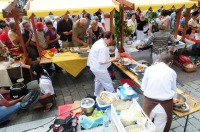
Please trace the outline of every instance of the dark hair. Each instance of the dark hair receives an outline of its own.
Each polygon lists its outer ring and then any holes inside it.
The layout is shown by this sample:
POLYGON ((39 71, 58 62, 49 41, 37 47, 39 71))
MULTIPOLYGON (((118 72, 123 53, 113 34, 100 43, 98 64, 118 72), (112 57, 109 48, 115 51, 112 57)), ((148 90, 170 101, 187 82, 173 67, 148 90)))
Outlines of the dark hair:
POLYGON ((89 12, 88 14, 87 12, 84 16, 84 17, 89 19, 90 21, 91 19, 89 12))
POLYGON ((12 30, 15 26, 15 22, 14 21, 10 21, 9 24, 9 26, 12 30))
POLYGON ((166 64, 172 61, 173 57, 171 53, 167 51, 165 51, 161 53, 159 59, 160 62, 164 62, 166 64))
POLYGON ((103 33, 102 32, 101 38, 107 38, 108 39, 112 37, 114 41, 114 34, 112 32, 108 31, 107 31, 103 33))
POLYGON ((136 17, 136 13, 132 13, 130 14, 132 18, 132 15, 135 15, 136 17))
POLYGON ((170 14, 169 13, 167 10, 162 10, 161 13, 162 16, 166 16, 170 14))
POLYGON ((10 26, 6 23, 3 23, 1 26, 3 30, 6 26, 8 27, 10 26))
POLYGON ((54 24, 50 21, 45 22, 46 25, 52 25, 54 24))
POLYGON ((198 11, 194 11, 193 13, 192 11, 192 16, 195 16, 199 14, 199 12, 198 11))
POLYGON ((31 63, 30 70, 33 71, 34 71, 38 74, 36 76, 38 80, 42 75, 43 75, 48 77, 47 73, 45 73, 43 68, 37 63, 33 63, 32 65, 31 63))
POLYGON ((5 21, 0 19, 0 23, 5 23, 5 21))

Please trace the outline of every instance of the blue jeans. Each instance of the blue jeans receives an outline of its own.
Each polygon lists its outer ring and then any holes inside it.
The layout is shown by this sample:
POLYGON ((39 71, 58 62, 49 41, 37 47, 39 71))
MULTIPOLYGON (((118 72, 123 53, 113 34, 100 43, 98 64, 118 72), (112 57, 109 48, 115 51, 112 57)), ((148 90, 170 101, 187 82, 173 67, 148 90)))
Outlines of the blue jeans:
POLYGON ((1 123, 7 120, 10 116, 18 111, 21 107, 21 103, 19 102, 9 107, 1 106, 0 104, 0 123, 1 123))

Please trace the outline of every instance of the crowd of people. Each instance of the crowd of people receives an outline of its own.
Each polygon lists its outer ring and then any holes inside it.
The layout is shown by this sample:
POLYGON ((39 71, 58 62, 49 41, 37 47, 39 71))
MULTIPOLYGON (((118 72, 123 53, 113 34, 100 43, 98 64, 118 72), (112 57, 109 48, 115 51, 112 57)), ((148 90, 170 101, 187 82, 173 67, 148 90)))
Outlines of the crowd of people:
POLYGON ((127 14, 127 26, 132 26, 132 32, 131 37, 137 36, 136 37, 136 39, 139 40, 144 40, 146 38, 145 35, 146 34, 151 36, 152 34, 153 33, 158 31, 158 25, 162 23, 166 26, 166 30, 164 31, 172 33, 173 31, 174 23, 175 15, 174 17, 175 10, 173 10, 169 11, 164 9, 160 9, 160 10, 156 12, 156 18, 151 18, 151 20, 148 20, 148 13, 146 12, 141 12, 137 10, 135 11, 129 11, 127 14))
MULTIPOLYGON (((171 28, 174 23, 174 12, 171 13, 171 17, 167 10, 162 10, 154 21, 149 24, 144 14, 137 11, 135 13, 131 13, 131 18, 127 21, 127 25, 132 27, 132 37, 136 36, 136 39, 143 40, 145 36, 145 32, 149 33, 151 37, 142 45, 140 45, 136 48, 143 48, 149 46, 153 41, 153 55, 152 57, 154 64, 146 69, 142 82, 141 88, 144 93, 144 112, 155 122, 157 132, 163 131, 168 132, 170 128, 172 120, 173 104, 173 97, 176 92, 176 80, 177 76, 174 70, 170 66, 173 59, 171 52, 175 43, 174 37, 171 34, 171 28), (170 49, 168 47, 168 41, 172 41, 172 45, 170 49), (143 31, 148 24, 150 25, 148 30, 143 31)), ((50 15, 44 19, 45 23, 37 21, 34 23, 37 29, 36 30, 39 40, 40 50, 49 49, 53 47, 60 48, 61 46, 64 48, 71 46, 88 46, 88 44, 93 44, 89 54, 87 64, 95 77, 94 95, 98 97, 103 90, 111 92, 115 92, 110 75, 109 74, 108 69, 113 61, 117 61, 118 57, 110 58, 108 45, 114 40, 114 36, 112 32, 106 31, 104 23, 103 25, 101 14, 97 14, 91 18, 92 16, 87 13, 82 13, 82 14, 73 18, 68 14, 64 14, 61 18, 57 17, 53 23, 50 15)), ((38 103, 35 107, 45 107, 45 112, 48 112, 51 108, 53 104, 53 100, 54 92, 51 80, 48 73, 37 64, 32 64, 31 66, 21 63, 22 67, 29 68, 38 79, 40 90, 42 94, 38 103)), ((24 43, 31 58, 35 60, 38 56, 37 52, 35 35, 33 33, 31 23, 25 16, 20 24, 20 25, 24 43)), ((5 21, 1 23, 2 32, 0 35, 0 39, 8 48, 12 48, 18 45, 21 46, 20 41, 16 26, 14 21, 10 21, 7 25, 5 21)), ((188 24, 189 24, 192 30, 199 30, 200 25, 195 20, 198 14, 196 11, 192 13, 192 17, 188 24)), ((3 98, 0 93, 0 110, 1 108, 13 105, 17 105, 21 98, 15 101, 10 103, 3 98)), ((1 121, 5 121, 3 117, 1 121)))
MULTIPOLYGON (((33 24, 36 26, 36 30, 39 42, 40 50, 50 49, 54 47, 57 48, 64 48, 72 46, 87 46, 90 44, 92 44, 99 39, 102 33, 106 31, 105 26, 105 22, 104 18, 103 13, 98 12, 94 14, 91 14, 84 12, 77 16, 73 16, 69 14, 65 14, 61 17, 50 15, 46 17, 42 20, 35 17, 34 23, 31 22, 27 16, 23 16, 21 20, 19 25, 21 33, 22 34, 24 43, 29 56, 33 61, 37 59, 38 55, 38 51, 37 49, 35 36, 33 30, 33 24)), ((18 52, 22 52, 21 47, 20 37, 19 33, 18 28, 15 21, 11 18, 7 18, 0 21, 0 41, 9 49, 18 48, 21 50, 18 52)))

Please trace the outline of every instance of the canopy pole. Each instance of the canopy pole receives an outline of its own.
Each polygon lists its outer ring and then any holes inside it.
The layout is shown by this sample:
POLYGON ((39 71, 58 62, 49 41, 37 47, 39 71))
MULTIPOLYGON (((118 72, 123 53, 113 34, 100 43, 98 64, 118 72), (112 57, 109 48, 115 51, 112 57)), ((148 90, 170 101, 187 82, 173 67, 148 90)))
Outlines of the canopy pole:
POLYGON ((17 31, 16 29, 18 36, 19 34, 20 42, 20 43, 22 47, 24 54, 25 58, 27 59, 28 56, 27 53, 24 42, 21 32, 19 25, 19 20, 18 22, 19 18, 19 15, 17 10, 15 9, 14 9, 10 12, 12 12, 15 22, 15 27, 16 25, 17 31))
MULTIPOLYGON (((120 39, 121 43, 119 46, 120 46, 119 53, 120 51, 120 53, 124 51, 123 47, 124 43, 124 27, 122 23, 121 31, 121 39, 120 37, 121 41, 120 39)), ((121 17, 122 21, 123 24, 124 22, 124 4, 123 3, 121 7, 122 7, 121 17)), ((116 26, 115 28, 117 28, 116 26)))
POLYGON ((176 21, 174 31, 174 37, 177 38, 178 31, 179 23, 181 15, 182 8, 178 9, 178 11, 176 15, 176 21))
POLYGON ((113 20, 114 8, 110 13, 110 31, 113 32, 113 20))
POLYGON ((34 20, 34 16, 32 13, 31 17, 31 21, 34 33, 34 35, 36 42, 37 49, 40 59, 41 57, 41 55, 39 42, 38 35, 37 36, 36 28, 34 20))
MULTIPOLYGON (((113 34, 114 33, 113 26, 113 22, 114 12, 114 8, 110 13, 110 30, 113 34)), ((113 45, 113 41, 112 43, 109 44, 113 45)))
POLYGON ((189 22, 191 8, 187 8, 186 14, 184 27, 182 35, 181 41, 184 42, 186 33, 186 31, 188 28, 188 20, 189 22))

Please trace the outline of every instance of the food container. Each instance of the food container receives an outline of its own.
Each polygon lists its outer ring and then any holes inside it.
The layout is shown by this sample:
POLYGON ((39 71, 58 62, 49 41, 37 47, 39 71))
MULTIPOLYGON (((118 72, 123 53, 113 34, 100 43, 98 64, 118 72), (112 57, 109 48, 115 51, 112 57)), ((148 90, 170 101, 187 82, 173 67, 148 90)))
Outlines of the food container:
POLYGON ((86 115, 90 115, 93 111, 95 107, 95 101, 91 98, 85 98, 81 100, 81 106, 82 112, 86 114, 86 115))
POLYGON ((130 65, 131 64, 131 60, 128 58, 122 58, 118 61, 123 65, 130 65))
POLYGON ((133 91, 133 88, 129 86, 128 88, 124 88, 123 86, 119 86, 117 90, 117 92, 120 96, 121 99, 129 99, 133 98, 138 99, 138 95, 134 89, 133 91))
POLYGON ((107 91, 103 91, 100 93, 100 97, 103 102, 108 105, 111 104, 118 99, 115 95, 115 94, 112 93, 107 91))
MULTIPOLYGON (((144 112, 138 103, 134 98, 133 101, 134 102, 132 102, 135 108, 140 110, 141 112, 147 120, 145 126, 145 130, 140 131, 142 132, 154 132, 156 128, 155 126, 149 118, 144 112)), ((111 104, 111 116, 112 120, 116 126, 119 132, 126 132, 126 130, 122 123, 121 119, 120 118, 117 114, 116 112, 116 108, 114 104, 111 104)))
POLYGON ((100 97, 97 97, 96 99, 97 105, 97 109, 100 110, 106 110, 106 109, 111 107, 111 105, 110 104, 106 104, 102 101, 100 97))
POLYGON ((176 93, 174 97, 173 96, 173 101, 174 105, 173 109, 178 111, 185 112, 189 111, 190 108, 186 101, 186 99, 182 94, 176 93))
POLYGON ((186 99, 182 94, 176 93, 173 98, 173 103, 176 105, 183 105, 186 101, 186 99))

